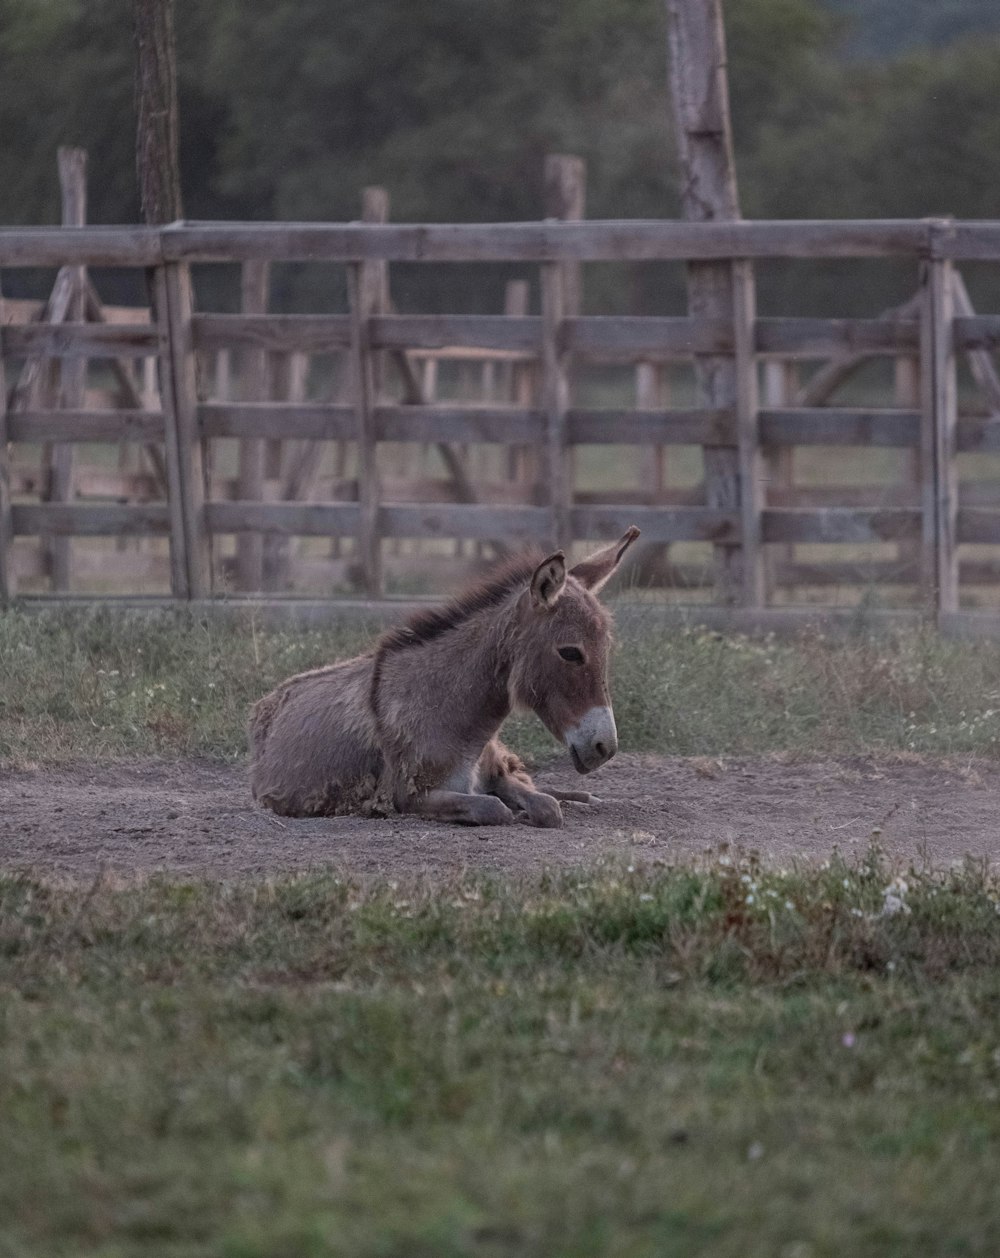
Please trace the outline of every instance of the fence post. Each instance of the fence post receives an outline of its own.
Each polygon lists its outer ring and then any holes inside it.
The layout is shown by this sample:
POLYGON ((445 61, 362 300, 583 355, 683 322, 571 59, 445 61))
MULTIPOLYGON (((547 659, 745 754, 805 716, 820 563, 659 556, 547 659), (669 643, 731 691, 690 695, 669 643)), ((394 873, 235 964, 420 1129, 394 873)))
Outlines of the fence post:
POLYGON ((742 604, 758 609, 764 605, 766 593, 762 538, 762 522, 764 466, 759 437, 759 398, 755 344, 756 301, 753 262, 748 259, 735 259, 732 264, 733 310, 735 371, 735 411, 738 439, 741 526, 742 604))
POLYGON ((383 590, 379 521, 380 487, 378 473, 374 405, 373 355, 370 344, 370 320, 377 302, 378 274, 371 271, 369 263, 350 262, 347 269, 351 327, 351 363, 357 425, 359 525, 358 530, 358 556, 368 597, 381 597, 383 590))
MULTIPOLYGON (((240 500, 258 502, 263 500, 265 447, 264 438, 242 438, 239 444, 238 480, 240 500)), ((263 589, 263 562, 264 538, 260 532, 244 532, 236 536, 236 588, 242 591, 257 591, 263 589)), ((241 310, 244 315, 262 315, 267 312, 270 281, 270 264, 266 261, 255 259, 244 262, 241 269, 241 310)), ((246 402, 262 402, 268 399, 269 365, 266 350, 251 348, 243 351, 240 363, 240 396, 246 402)))
MULTIPOLYGON (((16 594, 12 547, 13 535, 10 493, 9 452, 7 421, 7 393, 3 338, 4 340, 3 320, 0 316, 0 607, 6 607, 16 594)), ((3 296, 0 288, 0 315, 3 308, 3 296)))
POLYGON ((924 266, 921 328, 922 460, 925 471, 922 495, 922 583, 926 597, 938 616, 958 611, 959 591, 957 548, 958 481, 956 461, 957 385, 953 336, 954 286, 951 260, 935 256, 938 237, 951 226, 946 222, 931 223, 931 255, 924 266))
MULTIPOLYGON (((87 153, 85 149, 62 146, 56 151, 62 206, 62 225, 75 227, 83 226, 86 221, 86 177, 87 153)), ((45 448, 47 479, 45 499, 55 503, 71 502, 73 496, 74 445, 66 441, 45 448)), ((83 406, 88 362, 81 358, 63 358, 58 363, 58 389, 53 399, 55 407, 76 410, 83 406)), ((70 584, 70 537, 50 536, 43 541, 53 591, 67 591, 70 584)), ((67 268, 69 293, 66 317, 69 322, 79 323, 85 321, 85 298, 86 270, 82 267, 67 268)))
POLYGON ((211 559, 205 511, 205 493, 202 453, 198 423, 196 370, 191 331, 193 304, 190 270, 186 263, 167 262, 154 269, 154 308, 166 326, 160 326, 161 380, 170 499, 172 587, 176 596, 197 599, 209 597, 212 584, 211 559))
MULTIPOLYGON (((548 309, 552 325, 546 324, 546 348, 543 353, 543 382, 544 404, 548 419, 548 478, 556 542, 560 546, 568 549, 573 539, 570 511, 573 503, 575 478, 575 448, 567 444, 565 414, 569 406, 571 369, 570 357, 558 344, 561 321, 580 316, 582 308, 582 264, 577 261, 566 261, 543 268, 542 281, 543 323, 548 309)), ((549 154, 544 163, 544 207, 546 217, 568 222, 584 220, 585 215, 586 183, 586 165, 583 159, 573 155, 549 154)))
MULTIPOLYGON (((798 391, 798 368, 794 359, 769 359, 763 363, 765 406, 775 409, 794 406, 798 391)), ((785 445, 767 448, 764 452, 766 487, 762 495, 762 506, 767 506, 767 487, 782 491, 792 490, 794 480, 794 448, 785 445)), ((787 571, 794 559, 794 546, 790 543, 775 543, 765 548, 764 566, 768 600, 772 600, 783 581, 788 582, 787 571)), ((778 505, 788 505, 786 501, 778 505)))
POLYGON ((551 509, 551 531, 554 544, 566 549, 572 540, 570 521, 571 486, 567 454, 566 427, 569 388, 565 360, 559 341, 564 312, 564 273, 561 263, 543 263, 541 273, 542 325, 542 376, 543 408, 546 418, 545 458, 543 462, 546 496, 551 509))

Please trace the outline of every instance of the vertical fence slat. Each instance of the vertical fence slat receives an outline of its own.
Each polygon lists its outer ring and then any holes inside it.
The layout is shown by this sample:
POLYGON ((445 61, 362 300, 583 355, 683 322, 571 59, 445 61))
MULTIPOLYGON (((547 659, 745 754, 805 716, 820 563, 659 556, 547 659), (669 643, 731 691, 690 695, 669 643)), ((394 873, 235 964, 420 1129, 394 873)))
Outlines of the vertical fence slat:
POLYGON ((766 595, 762 537, 762 522, 764 467, 759 437, 759 403, 755 341, 756 301, 753 263, 745 258, 733 261, 733 309, 735 376, 735 408, 738 438, 742 559, 742 603, 758 609, 764 605, 766 595))
MULTIPOLYGON (((263 501, 265 448, 264 438, 244 438, 239 441, 238 468, 239 495, 242 500, 257 502, 263 501)), ((260 591, 263 587, 263 563, 264 541, 261 533, 243 532, 236 537, 236 585, 240 591, 260 591)), ((241 310, 245 315, 263 315, 267 312, 270 281, 270 265, 267 261, 252 260, 243 263, 241 271, 241 310)), ((255 348, 243 350, 240 363, 241 398, 249 403, 267 401, 269 369, 266 351, 255 348)))
POLYGON ((170 324, 165 269, 162 265, 152 272, 152 312, 156 325, 160 404, 164 418, 164 440, 170 537, 169 548, 171 591, 175 598, 186 599, 190 597, 186 535, 181 484, 181 446, 178 430, 170 334, 170 324))
POLYGON ((156 310, 165 312, 166 326, 160 330, 162 352, 167 356, 161 376, 168 468, 171 504, 171 568, 175 591, 180 597, 205 598, 211 593, 212 580, 209 541, 204 508, 205 492, 202 456, 197 411, 197 378, 191 331, 193 299, 189 266, 183 263, 165 263, 155 272, 156 310), (175 559, 175 550, 181 551, 179 559, 175 559))
MULTIPOLYGON (((17 594, 13 568, 12 542, 13 538, 10 491, 9 451, 7 421, 7 394, 5 365, 3 321, 0 317, 0 607, 7 605, 17 594)), ((2 287, 0 289, 0 313, 3 307, 2 287)))
MULTIPOLYGON (((65 226, 80 227, 86 223, 86 177, 87 153, 85 149, 63 146, 58 149, 57 158, 62 204, 62 221, 65 226)), ((74 446, 70 443, 55 443, 49 454, 49 477, 46 492, 47 500, 56 503, 71 502, 73 497, 74 446)), ((59 387, 55 405, 69 409, 78 409, 83 406, 87 369, 86 359, 60 360, 58 367, 59 387)), ((70 589, 70 568, 71 542, 68 536, 51 536, 45 544, 52 587, 58 593, 70 589)), ((70 293, 67 311, 67 321, 78 323, 85 320, 86 269, 82 267, 69 268, 70 293)))
POLYGON ((374 388, 372 354, 370 342, 370 321, 377 296, 371 273, 366 263, 350 263, 348 267, 348 285, 351 325, 351 352, 352 380, 357 427, 359 511, 358 551, 366 592, 369 597, 380 597, 383 590, 379 521, 380 487, 377 460, 377 444, 374 417, 374 388))
POLYGON ((552 515, 552 542, 558 546, 566 549, 571 543, 570 519, 571 487, 567 454, 566 419, 569 397, 569 384, 564 355, 559 344, 564 310, 564 270, 560 263, 545 263, 541 272, 542 324, 542 378, 543 408, 546 418, 545 458, 543 464, 545 484, 544 490, 552 515))
MULTIPOLYGON (((763 363, 763 381, 766 407, 775 409, 794 406, 798 391, 798 370, 796 362, 790 359, 769 359, 763 363)), ((765 487, 762 493, 762 505, 766 506, 768 489, 790 490, 794 482, 794 448, 790 446, 767 447, 763 452, 764 462, 765 487)), ((773 600, 781 582, 783 573, 794 559, 794 546, 789 543, 773 543, 764 547, 764 568, 767 600, 773 600)))
POLYGON ((953 337, 954 290, 951 261, 932 257, 926 265, 921 353, 924 360, 924 442, 932 444, 924 467, 933 471, 924 477, 925 497, 928 485, 933 498, 933 572, 936 591, 936 610, 939 614, 958 611, 959 581, 957 547, 958 477, 956 460, 957 384, 953 337))

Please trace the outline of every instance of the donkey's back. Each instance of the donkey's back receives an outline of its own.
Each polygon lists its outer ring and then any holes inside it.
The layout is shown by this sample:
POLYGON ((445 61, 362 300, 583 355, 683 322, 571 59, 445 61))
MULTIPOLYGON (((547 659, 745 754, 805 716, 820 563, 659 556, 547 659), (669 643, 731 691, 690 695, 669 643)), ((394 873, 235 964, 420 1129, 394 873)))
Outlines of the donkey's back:
POLYGON ((370 811, 376 798, 382 763, 369 697, 374 657, 369 654, 291 677, 259 701, 252 710, 249 726, 252 759, 251 787, 255 800, 279 814, 294 816, 322 816, 370 811))

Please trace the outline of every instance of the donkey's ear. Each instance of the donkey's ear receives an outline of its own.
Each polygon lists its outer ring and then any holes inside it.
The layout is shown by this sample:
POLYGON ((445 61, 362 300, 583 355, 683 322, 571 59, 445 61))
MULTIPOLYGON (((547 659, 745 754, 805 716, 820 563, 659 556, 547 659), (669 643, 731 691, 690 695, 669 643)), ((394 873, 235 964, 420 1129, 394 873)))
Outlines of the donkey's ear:
POLYGON ((565 554, 561 551, 557 551, 539 564, 532 576, 530 586, 530 595, 533 606, 549 608, 554 605, 564 589, 566 578, 565 554))
POLYGON ((596 552, 573 567, 569 573, 593 593, 597 593, 606 583, 617 568, 626 552, 640 534, 640 530, 632 525, 623 536, 614 544, 596 552))

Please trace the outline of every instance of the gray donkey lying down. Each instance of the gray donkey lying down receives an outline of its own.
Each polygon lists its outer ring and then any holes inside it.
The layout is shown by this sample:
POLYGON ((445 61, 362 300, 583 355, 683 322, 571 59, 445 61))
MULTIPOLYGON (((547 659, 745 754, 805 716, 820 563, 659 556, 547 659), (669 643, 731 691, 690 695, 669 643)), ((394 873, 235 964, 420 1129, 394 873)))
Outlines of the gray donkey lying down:
POLYGON ((516 817, 536 826, 557 827, 563 822, 559 801, 597 802, 588 792, 539 792, 520 761, 496 736, 512 709, 533 710, 557 740, 565 744, 576 769, 583 775, 607 762, 617 751, 617 734, 606 682, 612 618, 596 597, 640 532, 633 527, 617 542, 568 569, 563 552, 519 559, 443 608, 416 614, 404 626, 388 631, 368 654, 289 678, 257 703, 250 718, 251 786, 256 801, 282 815, 299 816, 382 813, 393 809, 439 820, 484 825, 509 823, 516 817))

